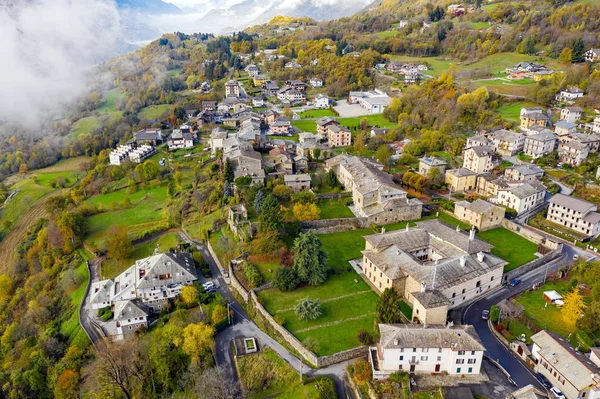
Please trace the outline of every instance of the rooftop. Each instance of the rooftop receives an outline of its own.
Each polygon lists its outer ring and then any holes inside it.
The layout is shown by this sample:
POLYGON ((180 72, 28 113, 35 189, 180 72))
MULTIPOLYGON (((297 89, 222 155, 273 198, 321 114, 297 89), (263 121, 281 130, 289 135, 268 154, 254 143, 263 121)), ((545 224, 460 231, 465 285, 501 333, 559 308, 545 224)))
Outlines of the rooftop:
POLYGON ((491 210, 498 206, 482 199, 478 199, 473 202, 463 201, 457 202, 456 204, 472 211, 478 214, 482 214, 491 210))
POLYGON ((464 168, 460 168, 456 169, 447 170, 445 174, 450 174, 454 176, 459 177, 471 176, 476 175, 476 173, 468 169, 464 168))
POLYGON ((583 200, 571 196, 563 195, 565 194, 556 193, 549 201, 550 204, 555 204, 581 213, 585 213, 590 210, 594 208, 595 209, 596 205, 587 201, 583 200))
POLYGON ((386 349, 403 348, 447 348, 455 350, 474 351, 484 351, 485 349, 474 328, 469 325, 459 325, 448 327, 441 325, 388 324, 379 324, 380 334, 381 332, 380 340, 382 347, 386 349))

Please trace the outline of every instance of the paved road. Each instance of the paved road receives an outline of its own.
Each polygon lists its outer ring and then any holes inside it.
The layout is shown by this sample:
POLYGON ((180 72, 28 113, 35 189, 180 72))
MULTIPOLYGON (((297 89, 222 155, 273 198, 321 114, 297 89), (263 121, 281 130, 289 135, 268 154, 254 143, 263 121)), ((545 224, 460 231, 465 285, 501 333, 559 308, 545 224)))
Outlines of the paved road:
POLYGON ((535 283, 542 282, 546 272, 555 271, 572 261, 572 257, 575 252, 572 247, 565 245, 561 257, 548 263, 546 267, 541 267, 530 272, 521 277, 521 284, 514 287, 507 286, 494 291, 468 306, 464 311, 462 317, 463 324, 470 324, 474 326, 486 348, 486 355, 500 363, 509 374, 518 387, 522 387, 531 384, 543 390, 543 388, 536 379, 530 369, 514 356, 511 351, 502 344, 489 329, 487 321, 482 319, 481 314, 483 310, 488 309, 502 300, 529 289, 535 283))
MULTIPOLYGON (((79 311, 80 317, 80 322, 82 327, 89 337, 93 344, 107 336, 99 325, 94 321, 92 316, 95 312, 89 303, 89 293, 87 294, 83 301, 79 311)), ((99 280, 98 267, 101 262, 101 258, 96 258, 89 261, 88 266, 90 274, 89 285, 99 280)))
MULTIPOLYGON (((335 384, 338 398, 348 398, 353 399, 354 397, 346 385, 345 378, 345 368, 352 360, 336 364, 316 370, 305 364, 297 357, 291 353, 284 347, 261 330, 247 314, 231 293, 213 258, 206 247, 192 240, 180 231, 181 238, 203 253, 205 261, 210 265, 212 273, 210 280, 219 286, 219 292, 229 301, 231 309, 235 312, 236 322, 232 325, 222 330, 215 336, 216 350, 216 360, 217 366, 222 368, 231 377, 236 378, 231 353, 231 343, 234 338, 252 336, 257 337, 261 345, 270 347, 299 373, 303 373, 310 376, 328 376, 332 378, 335 384)), ((202 282, 208 280, 200 276, 202 282)))

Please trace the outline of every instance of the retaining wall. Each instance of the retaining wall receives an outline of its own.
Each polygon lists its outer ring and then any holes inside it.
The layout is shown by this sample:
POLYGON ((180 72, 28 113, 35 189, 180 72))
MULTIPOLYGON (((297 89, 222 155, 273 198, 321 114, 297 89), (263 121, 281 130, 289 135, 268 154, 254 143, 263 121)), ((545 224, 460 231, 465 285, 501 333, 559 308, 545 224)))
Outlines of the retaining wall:
POLYGON ((233 264, 234 260, 233 260, 229 262, 229 267, 228 267, 230 278, 230 282, 232 287, 236 289, 236 290, 246 303, 248 303, 250 298, 250 294, 249 293, 238 280, 233 271, 233 264))
POLYGON ((544 243, 546 240, 545 236, 538 233, 523 226, 517 224, 505 218, 502 222, 502 227, 514 232, 527 239, 537 244, 544 243))
POLYGON ((361 218, 351 218, 329 219, 307 221, 301 222, 301 230, 305 232, 310 230, 317 234, 325 234, 341 232, 369 227, 370 225, 367 217, 361 218))
POLYGON ((512 280, 513 278, 521 276, 528 272, 546 264, 547 263, 561 256, 562 248, 562 244, 560 244, 558 249, 549 252, 543 256, 530 262, 516 268, 508 272, 503 274, 503 283, 506 283, 512 280))

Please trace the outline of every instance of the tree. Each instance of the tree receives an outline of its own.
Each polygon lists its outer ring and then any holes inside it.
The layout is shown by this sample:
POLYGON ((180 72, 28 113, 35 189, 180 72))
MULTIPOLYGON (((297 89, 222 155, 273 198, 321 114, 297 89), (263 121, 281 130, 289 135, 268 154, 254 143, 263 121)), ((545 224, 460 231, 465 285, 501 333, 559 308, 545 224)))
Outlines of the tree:
POLYGON ((234 180, 234 172, 229 158, 225 159, 225 163, 223 175, 224 181, 232 183, 234 180))
POLYGON ((201 374, 197 373, 197 371, 189 371, 187 374, 192 381, 190 388, 195 397, 206 399, 236 399, 244 397, 239 384, 225 373, 221 368, 209 368, 201 374))
POLYGON ((225 181, 224 186, 224 197, 227 198, 231 197, 233 195, 232 192, 231 185, 229 181, 225 181))
POLYGON ((298 204, 298 203, 302 204, 315 203, 317 199, 317 196, 311 191, 306 190, 302 190, 292 194, 292 200, 294 204, 298 204))
POLYGON ((192 285, 187 285, 182 288, 181 293, 181 298, 184 303, 188 305, 192 305, 196 303, 198 299, 198 291, 196 287, 192 285))
POLYGON ((273 283, 275 287, 281 291, 290 291, 295 289, 299 283, 298 278, 294 270, 288 267, 281 266, 276 269, 273 275, 273 283))
POLYGON ((22 163, 19 168, 19 173, 22 174, 22 175, 27 173, 29 169, 27 165, 28 164, 22 163))
POLYGON ((368 121, 366 117, 362 117, 359 123, 359 127, 361 131, 366 131, 368 128, 368 121))
POLYGON ((294 309, 297 316, 300 320, 314 320, 320 317, 322 313, 321 308, 320 302, 318 299, 312 300, 307 297, 298 302, 294 309))
POLYGON ((138 340, 130 340, 118 342, 111 342, 104 340, 96 343, 96 360, 91 367, 89 374, 93 379, 97 380, 100 386, 110 389, 118 389, 127 399, 131 399, 137 396, 136 392, 144 378, 144 365, 146 361, 141 354, 138 340))
POLYGON ((499 321, 500 317, 500 310, 498 306, 496 305, 492 305, 490 309, 490 320, 495 323, 499 321))
POLYGON ((256 212, 259 213, 261 212, 262 205, 266 197, 263 191, 262 190, 257 192, 253 203, 253 206, 256 212))
POLYGON ((394 288, 386 288, 382 294, 378 299, 376 305, 376 323, 391 324, 396 323, 400 323, 402 319, 400 308, 398 302, 398 295, 394 288))
POLYGON ((328 261, 327 254, 321 248, 322 244, 319 238, 311 231, 304 233, 300 233, 298 237, 294 240, 294 252, 293 269, 297 274, 300 281, 305 282, 311 285, 318 285, 322 283, 326 280, 328 271, 328 261))
POLYGON ((572 53, 572 49, 567 47, 565 47, 561 52, 559 56, 560 63, 561 62, 565 64, 570 64, 572 61, 573 56, 572 53))
POLYGON ((580 38, 574 42, 572 49, 572 57, 571 59, 572 63, 584 62, 585 60, 585 45, 582 39, 580 38))
POLYGON ((561 314, 565 323, 572 327, 576 325, 577 320, 581 318, 581 316, 584 312, 587 307, 584 301, 583 295, 581 295, 578 288, 576 288, 571 292, 570 292, 564 296, 564 305, 561 309, 561 314))
POLYGON ((183 331, 183 349, 186 354, 190 356, 192 363, 197 364, 200 362, 204 355, 211 352, 210 351, 214 344, 214 340, 213 338, 215 331, 214 327, 208 325, 203 323, 189 324, 183 331))
POLYGON ((221 322, 225 319, 227 318, 228 314, 227 307, 226 309, 223 305, 217 304, 214 308, 211 317, 212 324, 215 325, 221 322))
POLYGON ((276 197, 278 199, 283 202, 289 201, 291 197, 292 191, 290 187, 285 185, 277 185, 273 190, 272 195, 276 197))
POLYGON ((275 256, 278 251, 284 246, 280 239, 280 236, 278 230, 268 230, 259 232, 249 244, 249 250, 252 254, 260 256, 261 255, 270 257, 275 256))
POLYGON ((312 151, 315 160, 319 160, 321 155, 321 150, 320 148, 316 148, 312 151))
POLYGON ((364 345, 371 345, 374 343, 374 339, 372 335, 368 332, 364 330, 360 330, 357 336, 357 338, 360 343, 364 345))
POLYGON ((144 178, 147 180, 152 180, 156 178, 160 172, 160 169, 157 163, 153 161, 149 160, 148 160, 143 163, 143 168, 144 178))
POLYGON ((388 164, 389 160, 392 155, 392 153, 387 144, 382 144, 377 150, 374 155, 377 160, 386 167, 388 164))
POLYGON ((128 232, 126 227, 122 226, 115 225, 111 225, 107 231, 108 240, 107 247, 107 251, 109 258, 117 260, 123 260, 127 258, 131 255, 132 249, 132 243, 128 236, 128 232))
POLYGON ((236 178, 234 182, 236 187, 239 188, 245 188, 250 186, 252 182, 252 177, 248 176, 241 176, 237 178, 236 178))
POLYGON ((370 381, 371 377, 371 369, 370 364, 366 361, 361 359, 353 362, 353 378, 354 382, 358 385, 363 385, 370 381))
POLYGON ((293 215, 296 220, 301 221, 318 220, 320 213, 320 211, 316 204, 312 203, 302 204, 303 203, 298 203, 293 206, 293 215))
POLYGON ((332 188, 335 188, 339 186, 339 182, 336 175, 334 170, 332 169, 330 169, 328 173, 327 172, 326 181, 327 185, 332 188))
POLYGON ((276 198, 272 195, 268 195, 263 202, 261 209, 261 213, 259 217, 259 229, 261 232, 272 231, 278 230, 281 226, 283 219, 279 203, 276 198))
POLYGON ((56 383, 55 392, 55 399, 74 399, 78 398, 79 372, 71 370, 65 370, 59 377, 56 383))

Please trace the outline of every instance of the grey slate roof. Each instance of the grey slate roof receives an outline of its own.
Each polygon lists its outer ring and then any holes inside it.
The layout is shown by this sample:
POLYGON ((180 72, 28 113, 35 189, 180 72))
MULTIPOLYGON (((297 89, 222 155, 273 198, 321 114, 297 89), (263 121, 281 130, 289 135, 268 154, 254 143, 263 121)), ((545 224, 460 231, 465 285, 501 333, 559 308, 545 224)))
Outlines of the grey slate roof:
POLYGON ((574 123, 569 122, 565 120, 559 120, 555 125, 555 127, 564 129, 568 129, 568 130, 576 128, 577 125, 574 123))
POLYGON ((456 205, 459 205, 474 212, 478 214, 482 214, 489 211, 497 206, 483 199, 478 199, 471 203, 467 201, 461 201, 456 203, 456 205))
POLYGON ((150 314, 149 309, 138 300, 126 300, 124 301, 119 301, 115 302, 114 309, 114 320, 116 321, 128 319, 132 319, 142 317, 146 317, 150 314))
POLYGON ((531 182, 526 182, 513 187, 511 187, 502 191, 508 191, 520 199, 524 199, 532 196, 537 194, 541 191, 545 190, 544 186, 534 181, 529 181, 531 182))
POLYGON ((423 292, 417 292, 413 293, 413 296, 424 308, 429 309, 435 308, 443 306, 449 306, 452 302, 439 291, 437 290, 428 290, 423 292))
POLYGON ((468 169, 464 168, 457 168, 459 169, 454 169, 448 170, 445 172, 455 176, 460 177, 475 175, 476 175, 476 173, 468 169))
POLYGON ((475 154, 479 157, 488 156, 492 156, 494 153, 493 149, 489 146, 487 145, 483 145, 481 146, 477 146, 469 148, 476 153, 475 154))
POLYGON ((595 205, 587 201, 570 196, 567 196, 563 194, 557 193, 549 201, 549 203, 559 205, 578 212, 584 213, 593 208, 595 205))
POLYGON ((474 351, 484 351, 485 349, 474 328, 469 325, 458 325, 448 328, 442 325, 432 325, 396 324, 379 324, 380 334, 380 340, 382 347, 386 349, 399 348, 454 348, 455 350, 474 351))

